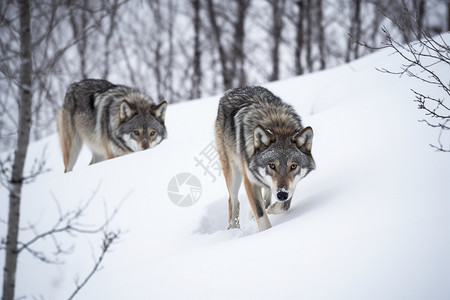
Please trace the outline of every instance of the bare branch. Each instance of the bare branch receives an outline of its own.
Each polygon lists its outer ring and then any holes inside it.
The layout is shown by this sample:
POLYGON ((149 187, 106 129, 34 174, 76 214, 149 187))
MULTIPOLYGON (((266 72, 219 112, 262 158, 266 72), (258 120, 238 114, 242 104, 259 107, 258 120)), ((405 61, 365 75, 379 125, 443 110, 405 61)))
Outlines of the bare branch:
POLYGON ((76 287, 73 293, 69 296, 69 300, 73 299, 76 295, 87 283, 91 278, 99 269, 104 258, 104 257, 112 245, 120 236, 121 232, 119 231, 113 232, 115 231, 105 231, 101 247, 101 253, 97 260, 96 261, 92 269, 87 275, 83 281, 80 284, 76 283, 76 287))
MULTIPOLYGON (((33 238, 26 242, 18 242, 18 251, 19 253, 25 250, 43 262, 54 263, 60 263, 59 259, 49 259, 40 251, 35 250, 31 248, 35 243, 48 237, 52 239, 53 244, 55 251, 53 255, 57 258, 61 254, 65 255, 71 253, 72 246, 64 250, 56 238, 57 235, 62 233, 74 236, 77 234, 94 234, 107 231, 108 226, 113 219, 117 214, 120 208, 132 192, 132 191, 125 195, 125 196, 119 205, 113 211, 111 215, 108 215, 106 204, 106 200, 104 203, 105 220, 101 225, 94 227, 93 226, 81 223, 80 219, 84 216, 93 200, 99 191, 102 182, 100 182, 88 200, 84 203, 80 205, 77 209, 63 213, 61 208, 59 202, 53 194, 52 195, 59 214, 59 217, 53 226, 53 227, 46 231, 41 233, 36 232, 33 238)), ((35 226, 31 224, 30 228, 35 230, 35 226)))
POLYGON ((414 42, 408 41, 404 44, 398 42, 393 39, 386 27, 381 28, 385 38, 384 46, 393 49, 395 54, 398 54, 406 62, 401 66, 399 71, 394 71, 383 68, 377 70, 386 73, 401 76, 406 75, 430 85, 438 87, 440 91, 445 93, 445 98, 438 97, 431 95, 426 95, 422 92, 412 89, 415 96, 414 102, 418 103, 418 109, 423 110, 425 115, 430 118, 440 120, 437 124, 428 120, 420 120, 429 126, 440 130, 438 138, 438 145, 429 145, 439 151, 446 152, 450 152, 450 145, 445 147, 442 142, 444 130, 448 132, 449 128, 446 124, 450 121, 450 106, 445 102, 450 96, 450 84, 443 82, 443 76, 437 73, 435 66, 442 64, 448 67, 450 66, 450 48, 441 35, 435 38, 431 37, 429 33, 425 31, 421 25, 421 22, 414 18, 409 11, 404 1, 402 1, 403 10, 407 13, 409 20, 400 24, 393 18, 387 17, 391 19, 402 32, 406 41, 408 34, 405 32, 411 33, 418 40, 414 42))

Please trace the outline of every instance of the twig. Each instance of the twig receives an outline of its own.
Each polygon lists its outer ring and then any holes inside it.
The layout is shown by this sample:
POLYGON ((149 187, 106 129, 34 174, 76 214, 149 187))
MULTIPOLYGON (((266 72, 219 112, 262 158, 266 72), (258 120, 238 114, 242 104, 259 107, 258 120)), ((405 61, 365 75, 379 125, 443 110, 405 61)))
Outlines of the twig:
MULTIPOLYGON (((396 54, 400 55, 405 62, 401 67, 400 71, 394 71, 383 68, 376 70, 386 73, 401 76, 406 75, 410 77, 415 78, 427 84, 439 87, 450 98, 450 85, 443 82, 441 77, 432 68, 438 64, 444 64, 450 67, 450 48, 441 35, 439 41, 432 37, 425 31, 411 14, 407 8, 405 2, 402 2, 404 10, 408 12, 410 20, 403 25, 399 23, 394 19, 386 15, 400 30, 406 38, 406 30, 410 30, 413 34, 417 41, 413 43, 409 42, 402 44, 394 40, 387 29, 383 26, 382 31, 385 36, 384 46, 393 49, 396 54)), ((424 110, 424 114, 429 117, 444 121, 443 123, 434 124, 425 120, 420 120, 433 128, 439 128, 438 145, 429 145, 439 151, 446 152, 450 152, 450 146, 446 149, 442 142, 442 138, 443 132, 450 129, 446 125, 450 120, 450 106, 445 103, 446 98, 440 98, 424 94, 412 88, 419 109, 424 110)), ((358 44, 368 47, 364 42, 358 44)))
POLYGON ((101 248, 102 251, 99 257, 95 263, 92 269, 81 283, 82 284, 76 284, 76 287, 73 293, 69 296, 68 300, 69 300, 73 299, 80 290, 84 287, 94 274, 98 271, 106 253, 107 253, 109 249, 116 239, 118 239, 120 235, 120 231, 114 232, 110 231, 112 232, 104 232, 104 236, 101 248))

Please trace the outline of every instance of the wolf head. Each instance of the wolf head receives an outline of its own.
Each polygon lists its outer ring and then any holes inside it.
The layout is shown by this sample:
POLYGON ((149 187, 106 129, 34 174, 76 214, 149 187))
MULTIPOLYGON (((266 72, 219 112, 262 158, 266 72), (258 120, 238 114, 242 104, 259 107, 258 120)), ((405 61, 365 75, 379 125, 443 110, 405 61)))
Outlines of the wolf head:
POLYGON ((279 201, 285 201, 290 200, 294 192, 297 183, 308 174, 311 170, 315 169, 315 163, 311 154, 313 131, 311 127, 307 127, 293 134, 285 135, 287 134, 279 135, 259 125, 254 129, 254 139, 255 153, 251 159, 249 167, 258 173, 260 181, 270 188, 272 193, 273 197, 279 201))
POLYGON ((130 149, 134 152, 151 148, 159 144, 168 135, 164 124, 167 105, 166 101, 162 102, 158 105, 152 104, 143 105, 139 103, 131 103, 126 100, 123 100, 120 105, 120 125, 118 129, 119 135, 120 137, 130 149))

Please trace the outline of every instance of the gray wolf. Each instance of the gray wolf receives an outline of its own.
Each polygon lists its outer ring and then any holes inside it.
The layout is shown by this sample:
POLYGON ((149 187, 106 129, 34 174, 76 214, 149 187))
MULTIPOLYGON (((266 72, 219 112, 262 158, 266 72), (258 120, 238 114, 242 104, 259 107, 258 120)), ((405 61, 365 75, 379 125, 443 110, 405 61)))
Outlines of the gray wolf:
POLYGON ((262 231, 272 227, 266 212, 274 214, 283 213, 289 209, 296 184, 316 167, 311 153, 313 134, 312 127, 303 127, 299 116, 292 107, 263 87, 244 87, 228 91, 224 95, 220 100, 217 118, 215 124, 215 140, 227 186, 229 193, 228 205, 229 214, 228 229, 239 228, 239 206, 238 193, 243 179, 245 188, 259 231, 262 231))
POLYGON ((159 144, 168 135, 164 124, 167 105, 165 101, 155 104, 151 98, 136 90, 122 85, 115 85, 105 80, 93 79, 86 79, 70 85, 67 90, 64 103, 58 114, 57 123, 65 168, 65 173, 72 170, 80 152, 83 142, 87 144, 92 152, 92 164, 108 159, 153 147, 159 144))

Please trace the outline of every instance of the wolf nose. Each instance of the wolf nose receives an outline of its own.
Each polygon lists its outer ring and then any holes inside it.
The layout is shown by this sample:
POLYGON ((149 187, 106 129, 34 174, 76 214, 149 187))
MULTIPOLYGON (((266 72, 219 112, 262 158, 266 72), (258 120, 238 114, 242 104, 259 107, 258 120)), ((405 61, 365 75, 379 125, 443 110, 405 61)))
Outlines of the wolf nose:
POLYGON ((279 201, 286 201, 288 198, 288 193, 283 191, 281 191, 277 193, 277 197, 279 201))

